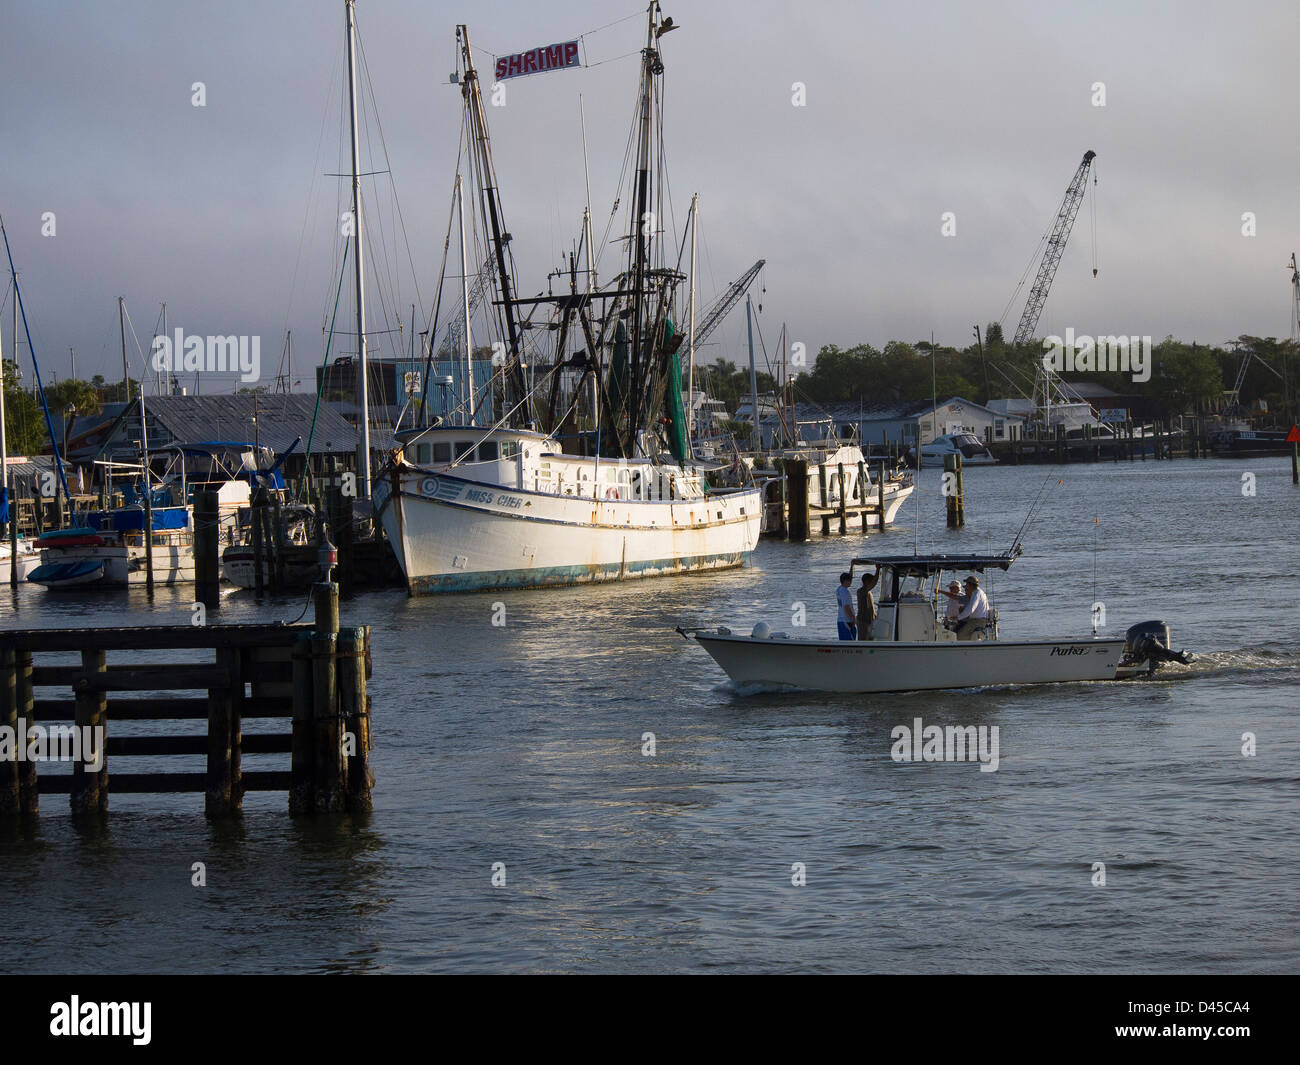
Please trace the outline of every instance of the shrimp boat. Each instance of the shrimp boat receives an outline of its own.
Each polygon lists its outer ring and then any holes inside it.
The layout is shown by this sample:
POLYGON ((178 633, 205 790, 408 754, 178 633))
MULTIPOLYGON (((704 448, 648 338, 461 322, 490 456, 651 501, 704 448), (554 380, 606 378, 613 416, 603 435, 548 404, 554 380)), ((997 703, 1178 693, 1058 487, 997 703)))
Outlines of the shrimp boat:
POLYGON ((1123 637, 1088 636, 1009 641, 998 637, 996 609, 971 639, 962 640, 939 620, 938 593, 943 572, 983 573, 992 569, 1007 570, 1020 552, 1018 547, 1002 555, 949 555, 877 556, 853 559, 851 566, 877 565, 880 601, 870 640, 848 641, 793 638, 760 621, 747 636, 721 626, 713 630, 677 628, 678 633, 699 643, 737 685, 854 693, 866 693, 1115 680, 1151 673, 1166 662, 1190 663, 1190 654, 1170 650, 1169 628, 1163 621, 1150 621, 1131 626, 1123 637))
MULTIPOLYGON (((518 300, 469 35, 459 26, 459 82, 465 104, 467 148, 481 184, 473 254, 466 251, 465 222, 474 205, 457 176, 462 268, 461 306, 443 343, 465 357, 457 403, 435 422, 396 431, 397 450, 373 483, 371 498, 412 594, 576 584, 695 572, 741 565, 756 547, 763 510, 759 487, 716 490, 693 460, 682 397, 680 348, 686 335, 677 316, 676 291, 686 276, 666 259, 679 245, 642 220, 666 213, 658 183, 655 109, 662 98, 660 37, 676 26, 651 2, 642 57, 632 193, 622 198, 629 205, 625 263, 610 285, 596 286, 589 210, 584 214, 582 245, 556 274, 558 293, 518 300), (479 300, 486 312, 485 333, 498 338, 491 380, 480 388, 473 359, 470 274, 486 261, 475 288, 491 287, 495 298, 479 300), (546 353, 525 349, 528 327, 553 339, 546 353), (496 398, 506 414, 495 417, 496 398)), ((434 351, 435 321, 427 350, 434 351)))

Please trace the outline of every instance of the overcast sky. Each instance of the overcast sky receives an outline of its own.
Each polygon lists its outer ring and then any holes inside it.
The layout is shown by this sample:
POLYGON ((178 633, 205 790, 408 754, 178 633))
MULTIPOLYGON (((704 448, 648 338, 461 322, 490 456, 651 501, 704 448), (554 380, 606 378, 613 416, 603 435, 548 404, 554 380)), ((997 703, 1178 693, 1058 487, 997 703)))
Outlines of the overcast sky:
MULTIPOLYGON (((1097 278, 1092 278, 1092 204, 1085 201, 1038 331, 1167 335, 1217 344, 1244 332, 1289 336, 1289 254, 1300 247, 1295 46, 1300 39, 1300 5, 1291 0, 1234 3, 842 2, 827 0, 664 0, 680 30, 664 37, 667 160, 679 235, 694 191, 701 194, 700 302, 705 305, 757 258, 767 259, 761 326, 771 348, 782 321, 807 348, 904 339, 966 345, 975 324, 1000 318, 1085 149, 1095 149, 1097 278), (806 85, 806 107, 792 107, 792 83, 806 85), (1254 212, 1257 236, 1242 236, 1242 213, 1254 212), (946 211, 956 214, 956 236, 940 235, 946 211), (1105 83, 1105 107, 1093 106, 1094 82, 1105 83)), ((121 377, 116 298, 122 294, 144 344, 166 300, 170 327, 193 333, 261 335, 264 377, 273 377, 286 327, 295 330, 295 376, 307 382, 323 350, 321 328, 337 279, 337 212, 348 183, 324 175, 348 168, 340 121, 344 47, 342 0, 6 2, 0 40, 2 150, 0 200, 43 372, 67 376, 73 346, 79 376, 121 377), (207 106, 192 106, 192 83, 204 82, 207 106), (42 236, 43 213, 55 212, 56 236, 42 236)), ((584 198, 578 95, 585 101, 593 204, 598 234, 609 214, 633 108, 645 10, 634 3, 358 0, 358 24, 415 268, 414 284, 398 228, 386 216, 387 261, 376 265, 375 299, 408 315, 417 287, 424 318, 433 301, 454 176, 461 97, 453 85, 456 21, 467 20, 481 69, 495 56, 582 36, 587 67, 508 81, 506 106, 487 109, 523 293, 536 293, 578 232, 584 198)), ((702 355, 743 360, 743 307, 702 355)), ((1028 293, 1026 283, 1005 318, 1012 333, 1028 293)), ((8 308, 4 309, 4 354, 11 357, 8 308)), ((396 324, 374 306, 374 329, 396 324)), ((385 167, 376 146, 362 169, 385 167)))

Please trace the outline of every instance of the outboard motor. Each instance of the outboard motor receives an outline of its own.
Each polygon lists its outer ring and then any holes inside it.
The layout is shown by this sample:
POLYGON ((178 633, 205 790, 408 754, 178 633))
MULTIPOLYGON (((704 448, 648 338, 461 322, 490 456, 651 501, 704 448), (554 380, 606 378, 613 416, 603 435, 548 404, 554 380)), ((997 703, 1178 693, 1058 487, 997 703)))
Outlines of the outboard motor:
POLYGON ((1191 655, 1184 651, 1175 652, 1170 649, 1171 639, 1169 627, 1160 619, 1135 624, 1126 630, 1124 665, 1139 665, 1146 661, 1149 673, 1154 673, 1161 663, 1173 661, 1188 665, 1193 660, 1191 655))

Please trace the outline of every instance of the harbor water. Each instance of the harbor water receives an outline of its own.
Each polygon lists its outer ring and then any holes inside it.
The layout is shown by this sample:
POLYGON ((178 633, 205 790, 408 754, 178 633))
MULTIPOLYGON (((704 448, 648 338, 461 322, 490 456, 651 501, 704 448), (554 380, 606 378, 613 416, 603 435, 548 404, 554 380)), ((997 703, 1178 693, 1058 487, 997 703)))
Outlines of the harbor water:
MULTIPOLYGON (((966 529, 946 531, 937 473, 924 471, 917 496, 887 533, 791 543, 764 541, 742 570, 593 587, 409 599, 401 590, 363 592, 342 602, 344 624, 373 626, 375 814, 364 820, 289 819, 283 793, 248 795, 241 820, 205 822, 201 796, 115 796, 101 826, 75 825, 62 795, 44 795, 38 824, 0 829, 0 890, 15 917, 0 944, 0 972, 952 972, 1293 972, 1300 967, 1300 852, 1294 837, 1300 790, 1300 666, 1297 662, 1300 502, 1286 458, 987 468, 966 471, 966 529), (1042 490, 1020 561, 985 578, 1006 637, 1087 635, 1099 602, 1107 635, 1161 617, 1197 662, 1133 682, 869 696, 736 690, 703 651, 673 627, 724 624, 744 633, 758 620, 794 635, 834 636, 836 579, 854 555, 1005 551, 1042 490), (999 763, 992 773, 973 762, 895 762, 892 730, 924 725, 998 727, 999 763)), ((27 587, 0 600, 7 627, 187 623, 193 589, 58 595, 27 587)), ((224 596, 221 621, 293 620, 304 601, 224 596)), ((287 756, 248 756, 245 768, 287 766, 287 756)))

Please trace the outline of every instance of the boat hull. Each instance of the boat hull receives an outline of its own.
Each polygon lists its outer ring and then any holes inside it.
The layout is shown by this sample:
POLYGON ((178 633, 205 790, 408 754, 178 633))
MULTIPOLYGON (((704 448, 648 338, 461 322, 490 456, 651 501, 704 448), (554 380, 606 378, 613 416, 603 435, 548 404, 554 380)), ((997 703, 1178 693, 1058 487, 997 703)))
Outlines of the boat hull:
POLYGON ((762 507, 760 491, 753 489, 693 500, 671 501, 608 500, 519 490, 406 467, 398 476, 396 490, 391 475, 375 483, 374 501, 412 595, 493 589, 558 586, 689 573, 741 565, 757 544, 762 507))
POLYGON ((813 641, 699 633, 693 636, 736 684, 785 687, 836 692, 865 693, 1108 680, 1119 679, 1124 639, 1088 638, 1039 641, 954 641, 915 643, 863 641, 813 641))
MULTIPOLYGON (((26 579, 52 589, 67 587, 126 587, 147 584, 146 555, 144 546, 104 546, 46 548, 41 550, 41 566, 26 579), (80 563, 85 563, 84 572, 71 579, 56 577, 52 580, 43 579, 40 571, 50 567, 63 566, 69 575, 80 563), (99 565, 99 577, 90 577, 90 564, 99 565)), ((173 545, 155 544, 152 551, 153 577, 156 586, 192 582, 195 578, 193 551, 191 545, 173 545)), ((52 576, 57 571, 47 570, 52 576)))

